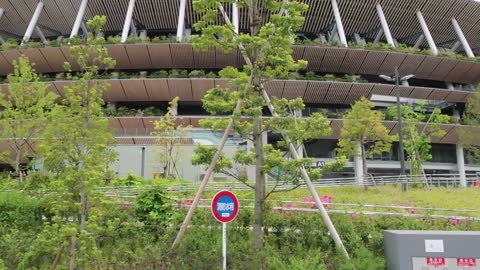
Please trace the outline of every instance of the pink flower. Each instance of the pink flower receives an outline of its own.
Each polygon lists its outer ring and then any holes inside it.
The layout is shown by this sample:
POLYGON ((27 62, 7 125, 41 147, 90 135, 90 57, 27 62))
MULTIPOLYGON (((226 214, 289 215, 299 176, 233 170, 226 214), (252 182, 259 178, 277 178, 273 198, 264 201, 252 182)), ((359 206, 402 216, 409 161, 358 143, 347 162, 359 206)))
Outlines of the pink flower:
POLYGON ((417 209, 416 209, 412 207, 406 209, 409 214, 418 214, 418 213, 417 209))
POLYGON ((130 203, 125 202, 123 205, 124 210, 125 209, 128 209, 130 205, 128 204, 130 203))
POLYGON ((282 206, 282 207, 287 208, 297 208, 297 205, 294 203, 284 203, 282 206))
MULTIPOLYGON (((326 205, 327 207, 332 203, 333 197, 334 196, 329 195, 323 195, 319 197, 322 204, 328 204, 326 205)), ((302 200, 302 202, 309 204, 310 204, 311 208, 317 208, 314 199, 310 197, 303 197, 302 200)))
POLYGON ((461 221, 458 219, 449 219, 450 224, 454 226, 455 226, 459 225, 461 221))
POLYGON ((351 214, 351 217, 352 221, 356 221, 357 219, 357 215, 355 214, 351 214))
POLYGON ((180 206, 183 207, 187 207, 191 206, 192 202, 191 200, 182 200, 180 206))

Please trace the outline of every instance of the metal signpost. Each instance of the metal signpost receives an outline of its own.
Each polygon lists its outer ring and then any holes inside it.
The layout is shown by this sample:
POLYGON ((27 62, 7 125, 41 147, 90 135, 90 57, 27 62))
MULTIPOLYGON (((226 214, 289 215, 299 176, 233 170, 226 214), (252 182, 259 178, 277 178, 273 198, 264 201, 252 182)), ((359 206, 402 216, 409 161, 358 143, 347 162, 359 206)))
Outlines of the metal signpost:
POLYGON ((239 203, 237 198, 232 192, 228 191, 220 191, 214 195, 212 200, 211 207, 212 213, 216 220, 222 223, 222 244, 223 266, 223 270, 227 270, 227 224, 235 219, 238 214, 239 208, 239 203))

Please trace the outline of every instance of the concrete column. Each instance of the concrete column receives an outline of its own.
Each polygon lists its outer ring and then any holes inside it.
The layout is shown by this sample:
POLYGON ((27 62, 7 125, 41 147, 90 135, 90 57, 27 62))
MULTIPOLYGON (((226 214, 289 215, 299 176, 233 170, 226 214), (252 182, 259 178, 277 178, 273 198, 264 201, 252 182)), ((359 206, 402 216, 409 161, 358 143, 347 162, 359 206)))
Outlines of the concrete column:
POLYGON ((454 108, 453 110, 453 114, 452 119, 453 123, 458 124, 459 124, 461 119, 460 115, 460 111, 459 113, 458 109, 454 108))
POLYGON ((455 43, 450 50, 450 51, 455 52, 456 52, 456 51, 460 45, 461 43, 458 41, 456 42, 455 43))
POLYGON ((121 43, 125 43, 128 37, 129 32, 131 25, 133 14, 134 9, 135 5, 135 0, 130 0, 129 3, 127 11, 123 29, 121 39, 121 43))
MULTIPOLYGON (((4 13, 4 9, 0 8, 0 19, 1 19, 4 13)), ((0 44, 4 44, 5 43, 5 39, 4 41, 3 37, 0 36, 0 44)))
POLYGON ((423 42, 425 37, 423 34, 421 34, 416 41, 415 45, 414 43, 414 48, 419 48, 423 42))
POLYGON ((22 41, 21 44, 22 45, 29 41, 34 31, 40 16, 43 9, 44 5, 43 1, 39 1, 32 17, 26 31, 22 41))
POLYGON ((382 8, 380 4, 378 4, 377 3, 376 8, 381 24, 382 28, 386 38, 388 45, 389 43, 392 47, 396 47, 396 46, 393 40, 391 33, 382 8))
POLYGON ((186 0, 180 0, 179 14, 178 18, 177 29, 177 33, 176 38, 177 42, 181 42, 183 37, 183 33, 185 26, 185 14, 186 4, 186 0))
POLYGON ((342 21, 341 18, 337 2, 336 0, 331 0, 332 6, 333 11, 336 23, 337 28, 337 32, 339 36, 340 42, 345 46, 343 47, 348 47, 348 45, 345 34, 342 21))
POLYGON ((235 33, 238 34, 239 32, 239 12, 238 7, 236 3, 236 1, 235 0, 232 4, 232 21, 234 28, 235 33))
POLYGON ((451 21, 454 29, 464 49, 467 56, 471 58, 475 58, 475 56, 467 40, 456 19, 452 17, 451 21))
MULTIPOLYGON (((454 85, 450 82, 445 82, 445 83, 447 87, 447 89, 452 91, 456 89, 455 88, 454 85)), ((454 109, 454 113, 455 115, 455 111, 454 109)))
POLYGON ((410 86, 408 82, 409 81, 404 80, 402 82, 401 80, 401 85, 406 87, 410 86))
POLYGON ((355 177, 356 181, 359 186, 363 186, 364 185, 364 181, 363 162, 361 154, 361 145, 358 141, 356 144, 356 153, 354 156, 354 167, 355 177))
POLYGON ((87 7, 88 1, 89 0, 82 0, 82 1, 79 8, 76 19, 72 28, 70 38, 77 36, 82 22, 83 21, 85 12, 87 7))
POLYGON ((467 185, 465 169, 464 156, 463 146, 459 144, 456 145, 456 146, 457 166, 460 178, 460 186, 462 187, 466 187, 467 185))
POLYGON ((48 41, 40 28, 41 27, 36 26, 35 29, 35 31, 39 37, 41 41, 45 44, 49 43, 48 42, 48 41))
POLYGON ((383 29, 379 29, 375 37, 374 42, 374 43, 378 43, 383 35, 384 32, 383 29))
POLYGON ((416 13, 417 17, 422 29, 424 36, 426 39, 429 45, 430 49, 436 57, 437 54, 438 56, 438 50, 434 41, 429 30, 427 25, 421 12, 418 10, 416 13))
POLYGON ((86 26, 84 22, 82 22, 80 26, 80 27, 82 30, 84 36, 86 36, 88 32, 86 26))
POLYGON ((131 20, 130 31, 130 36, 133 37, 137 37, 137 28, 134 21, 135 20, 131 20))

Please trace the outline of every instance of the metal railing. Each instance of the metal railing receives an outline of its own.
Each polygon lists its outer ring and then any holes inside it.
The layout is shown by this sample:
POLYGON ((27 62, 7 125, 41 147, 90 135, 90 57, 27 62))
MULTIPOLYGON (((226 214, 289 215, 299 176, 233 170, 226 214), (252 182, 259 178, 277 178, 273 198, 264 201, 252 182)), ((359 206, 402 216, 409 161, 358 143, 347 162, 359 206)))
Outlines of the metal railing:
MULTIPOLYGON (((400 184, 404 180, 410 185, 418 185, 426 187, 460 187, 460 174, 434 174, 436 175, 414 176, 407 176, 403 177, 395 176, 377 176, 366 178, 364 182, 364 186, 383 186, 400 184)), ((125 186, 105 187, 97 188, 97 191, 105 193, 107 196, 134 197, 141 192, 153 188, 154 186, 145 185, 137 187, 125 186)), ((250 190, 252 189, 239 181, 232 182, 228 181, 224 182, 218 182, 212 181, 206 186, 206 191, 231 190, 237 191, 250 190)), ((330 187, 353 186, 359 186, 355 178, 330 178, 328 179, 320 179, 313 182, 315 187, 330 187)), ((171 186, 165 186, 166 192, 179 193, 193 192, 197 190, 199 183, 192 182, 191 184, 182 184, 171 186)), ((289 182, 281 183, 274 181, 268 181, 266 185, 266 190, 289 190, 298 186, 289 182)), ((476 185, 480 179, 479 175, 473 174, 467 174, 467 186, 476 185)), ((300 183, 298 188, 306 188, 305 184, 300 183)))

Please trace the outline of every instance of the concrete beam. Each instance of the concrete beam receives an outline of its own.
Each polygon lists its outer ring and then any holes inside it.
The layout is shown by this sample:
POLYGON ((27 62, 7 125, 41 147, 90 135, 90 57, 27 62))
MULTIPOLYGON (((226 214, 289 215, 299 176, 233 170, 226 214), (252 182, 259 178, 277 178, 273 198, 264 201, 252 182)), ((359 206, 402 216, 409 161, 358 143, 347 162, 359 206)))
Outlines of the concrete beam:
POLYGON ((81 4, 80 4, 74 24, 71 31, 70 38, 77 36, 82 23, 87 6, 88 2, 88 0, 82 0, 81 4))
POLYGON ((48 44, 48 41, 42 31, 40 27, 38 26, 35 27, 35 32, 36 32, 40 39, 44 44, 48 44))
POLYGON ((185 27, 185 14, 186 4, 186 0, 180 0, 179 14, 178 18, 177 29, 177 33, 176 38, 177 42, 181 42, 183 38, 183 34, 185 27))
POLYGON ((429 45, 430 50, 432 51, 434 55, 438 55, 438 50, 427 25, 421 12, 421 11, 418 10, 416 13, 417 17, 422 29, 424 37, 425 37, 429 45))
POLYGON ((396 46, 393 40, 389 27, 387 22, 382 8, 380 4, 377 4, 376 7, 377 13, 379 17, 382 28, 386 38, 388 45, 389 43, 392 47, 396 47, 396 46))
POLYGON ((235 0, 232 4, 232 21, 234 28, 235 33, 238 34, 239 32, 239 12, 238 7, 236 3, 236 1, 235 0))
POLYGON ((466 38, 457 21, 455 18, 452 18, 451 21, 454 29, 458 37, 458 38, 462 45, 466 54, 469 58, 475 58, 475 56, 466 38))
POLYGON ((337 30, 338 35, 341 43, 342 43, 344 47, 348 47, 347 39, 346 38, 344 29, 338 6, 337 1, 335 0, 331 0, 332 7, 335 19, 337 30))
POLYGON ((39 1, 32 17, 26 31, 21 43, 21 45, 23 45, 29 41, 34 31, 40 16, 43 9, 44 5, 43 1, 39 1))
POLYGON ((126 15, 123 29, 121 39, 121 43, 125 43, 129 35, 129 33, 132 21, 133 13, 135 5, 135 0, 130 0, 129 3, 126 15))

